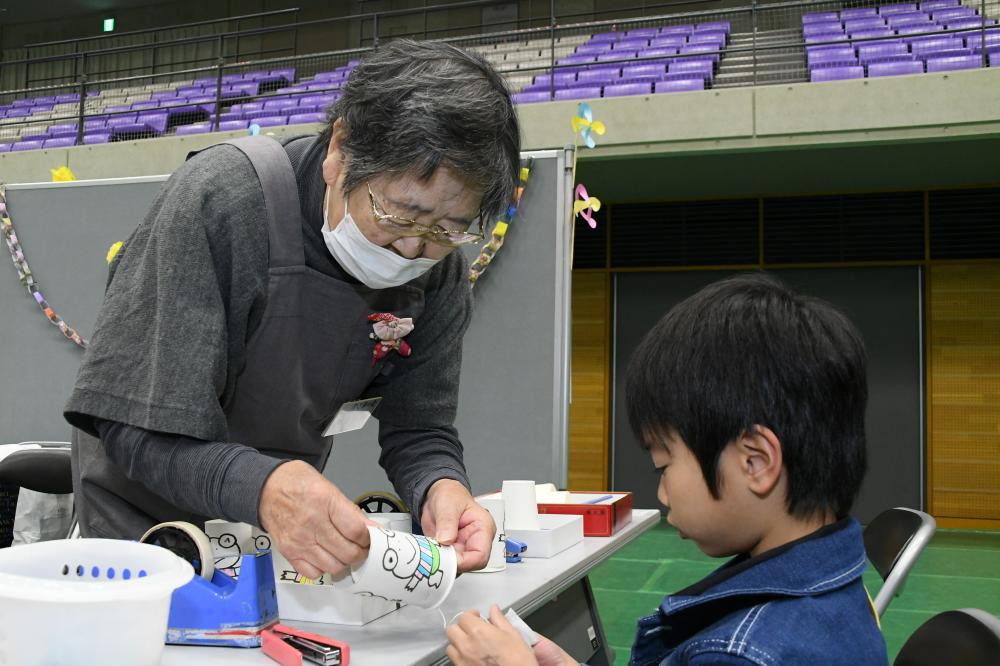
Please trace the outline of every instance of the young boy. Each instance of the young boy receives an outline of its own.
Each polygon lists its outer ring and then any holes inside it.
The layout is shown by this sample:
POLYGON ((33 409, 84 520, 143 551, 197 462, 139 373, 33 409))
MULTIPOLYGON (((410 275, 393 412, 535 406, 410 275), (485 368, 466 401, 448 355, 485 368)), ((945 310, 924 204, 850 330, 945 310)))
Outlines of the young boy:
MULTIPOLYGON (((647 335, 632 357, 625 379, 630 424, 660 473, 658 498, 669 510, 667 521, 712 557, 735 557, 704 579, 666 598, 657 610, 640 620, 629 664, 636 666, 694 664, 848 664, 852 666, 887 665, 886 648, 861 578, 867 562, 860 527, 848 514, 866 470, 864 421, 867 396, 865 351, 859 333, 845 316, 823 301, 797 294, 766 274, 749 274, 714 283, 673 308, 647 335)), ((529 650, 495 606, 487 624, 468 612, 450 629, 448 655, 456 664, 578 664, 571 656, 546 639, 529 650)))

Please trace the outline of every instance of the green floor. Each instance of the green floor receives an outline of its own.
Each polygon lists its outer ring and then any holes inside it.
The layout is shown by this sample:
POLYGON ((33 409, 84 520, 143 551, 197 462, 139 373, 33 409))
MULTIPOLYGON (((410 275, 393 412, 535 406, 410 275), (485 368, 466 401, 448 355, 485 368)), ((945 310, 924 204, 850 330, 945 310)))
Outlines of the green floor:
MULTIPOLYGON (((894 658, 906 638, 921 624, 937 612, 964 607, 976 607, 1000 616, 1000 532, 983 532, 956 530, 939 530, 911 572, 901 595, 892 602, 882 619, 890 660, 894 658)), ((616 650, 616 665, 627 665, 630 644, 633 639, 636 619, 656 608, 665 594, 678 590, 708 574, 722 563, 701 553, 693 543, 679 539, 675 530, 662 523, 624 548, 592 573, 591 580, 609 643, 616 650)), ((877 573, 870 569, 865 575, 865 582, 874 597, 882 583, 877 573)))

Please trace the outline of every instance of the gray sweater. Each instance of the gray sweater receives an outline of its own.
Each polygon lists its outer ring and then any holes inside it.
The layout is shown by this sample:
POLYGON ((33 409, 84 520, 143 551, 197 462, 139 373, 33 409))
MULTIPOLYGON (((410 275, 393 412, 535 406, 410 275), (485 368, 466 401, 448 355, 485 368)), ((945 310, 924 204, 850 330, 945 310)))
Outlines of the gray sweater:
MULTIPOLYGON (((198 154, 175 172, 111 268, 108 292, 64 416, 71 424, 101 438, 109 457, 130 477, 185 511, 259 525, 258 504, 263 483, 281 461, 229 440, 222 405, 233 389, 245 359, 246 344, 259 322, 267 300, 268 245, 263 196, 253 168, 238 149, 220 145, 198 154)), ((384 397, 374 415, 379 419, 380 462, 396 490, 418 518, 427 489, 436 480, 451 477, 469 486, 458 435, 452 425, 457 407, 461 341, 472 311, 465 258, 456 250, 418 282, 424 286, 426 309, 407 341, 422 353, 402 362, 378 393, 384 397)), ((353 281, 330 256, 322 237, 322 199, 326 188, 320 172, 327 145, 314 137, 302 137, 285 143, 296 174, 302 211, 306 265, 345 281, 353 281)))

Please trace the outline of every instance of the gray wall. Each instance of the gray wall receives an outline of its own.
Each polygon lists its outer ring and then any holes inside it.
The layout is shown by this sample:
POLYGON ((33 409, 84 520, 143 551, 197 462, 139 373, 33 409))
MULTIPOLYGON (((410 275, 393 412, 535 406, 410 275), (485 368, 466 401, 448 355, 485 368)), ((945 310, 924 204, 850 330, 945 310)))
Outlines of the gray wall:
MULTIPOLYGON (((862 332, 868 352, 869 401, 866 420, 869 470, 853 513, 864 522, 893 505, 923 508, 924 467, 921 314, 921 278, 918 267, 892 268, 864 268, 780 270, 774 273, 800 291, 823 298, 844 310, 862 332)), ((614 414, 612 426, 612 481, 614 490, 631 490, 636 494, 635 505, 641 507, 659 506, 648 453, 639 446, 628 426, 624 403, 623 376, 629 357, 645 333, 671 307, 704 286, 733 273, 717 271, 672 273, 623 273, 616 275, 614 336, 614 414)))
MULTIPOLYGON (((466 458, 476 490, 493 490, 505 478, 527 478, 565 483, 569 331, 569 252, 568 215, 570 175, 563 151, 539 153, 507 245, 475 289, 476 309, 465 342, 458 425, 466 447, 466 458)), ((92 185, 78 183, 8 188, 9 209, 27 258, 46 298, 66 321, 87 337, 93 330, 106 279, 105 255, 111 243, 125 238, 142 218, 162 183, 163 176, 137 181, 92 185)), ((69 427, 61 416, 83 353, 50 324, 17 279, 13 266, 6 260, 0 270, 0 334, 6 352, 0 355, 0 376, 7 388, 0 404, 0 442, 69 439, 69 427)), ((370 424, 365 430, 338 437, 326 472, 351 496, 390 487, 378 465, 377 429, 370 424)))

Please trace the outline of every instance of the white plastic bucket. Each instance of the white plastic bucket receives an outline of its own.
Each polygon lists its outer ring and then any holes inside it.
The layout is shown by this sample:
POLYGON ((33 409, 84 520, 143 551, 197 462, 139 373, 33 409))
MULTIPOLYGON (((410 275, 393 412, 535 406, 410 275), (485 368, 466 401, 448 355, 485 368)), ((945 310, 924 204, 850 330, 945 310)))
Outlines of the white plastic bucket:
POLYGON ((134 666, 158 664, 163 650, 172 591, 190 581, 194 574, 191 565, 168 550, 147 544, 105 539, 76 539, 34 543, 0 550, 0 666, 25 666, 65 664, 92 664, 134 666))

